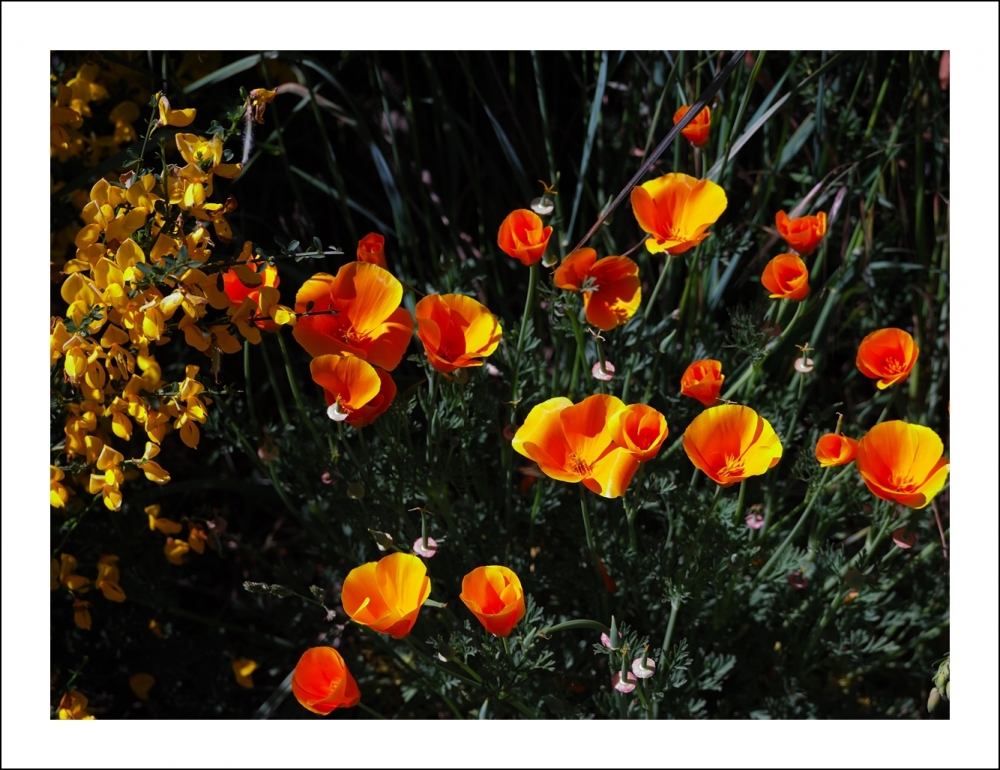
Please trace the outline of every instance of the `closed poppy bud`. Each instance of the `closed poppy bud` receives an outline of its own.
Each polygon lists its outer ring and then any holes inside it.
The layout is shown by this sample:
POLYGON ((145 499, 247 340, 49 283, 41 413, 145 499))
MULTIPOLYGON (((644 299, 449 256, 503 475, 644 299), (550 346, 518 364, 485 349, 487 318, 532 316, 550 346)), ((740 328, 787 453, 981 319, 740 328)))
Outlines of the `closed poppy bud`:
POLYGON ((384 269, 387 269, 387 265, 384 252, 385 239, 382 235, 375 233, 370 233, 363 238, 359 243, 357 249, 357 259, 360 261, 375 264, 384 269))
POLYGON ((769 298, 777 298, 800 301, 806 298, 809 292, 808 280, 809 276, 808 270, 804 262, 797 256, 793 254, 781 254, 770 260, 764 269, 761 279, 762 285, 771 293, 769 298))
POLYGON ((609 428, 612 438, 616 444, 629 450, 635 459, 641 462, 645 462, 654 458, 668 435, 668 428, 666 418, 654 408, 641 404, 632 404, 615 413, 609 421, 609 428))
POLYGON ((482 359, 495 351, 501 338, 502 330, 495 316, 483 305, 473 298, 457 294, 433 295, 422 298, 415 307, 418 336, 423 344, 428 360, 434 369, 443 372, 452 372, 460 368, 482 366, 482 359))
POLYGON ((129 686, 138 699, 142 701, 149 701, 149 691, 155 683, 154 677, 147 673, 138 673, 131 676, 129 680, 129 686))
POLYGON ((526 611, 523 591, 517 575, 508 568, 501 566, 484 566, 475 569, 464 577, 460 598, 486 629, 495 636, 508 637, 513 628, 524 616, 526 611))
POLYGON ((838 434, 826 434, 819 439, 815 448, 815 455, 821 467, 834 467, 848 464, 856 458, 859 442, 846 436, 838 434))
POLYGON ((918 509, 926 507, 945 484, 950 468, 948 459, 942 456, 944 448, 940 437, 930 428, 897 420, 876 424, 858 443, 856 465, 865 483, 871 492, 880 498, 918 509))
POLYGON ((895 328, 885 328, 871 333, 862 340, 857 353, 856 364, 859 370, 867 377, 880 380, 875 384, 881 390, 906 379, 909 375, 919 356, 919 349, 910 334, 903 330, 895 328))
POLYGON ((537 263, 542 257, 546 249, 553 230, 552 226, 544 226, 540 216, 527 209, 518 209, 508 215, 501 225, 498 234, 498 246, 508 255, 519 260, 527 266, 537 263))
POLYGON ((717 221, 727 207, 727 199, 722 187, 709 180, 701 180, 679 173, 671 173, 637 186, 631 192, 631 201, 634 214, 641 229, 652 236, 644 242, 649 253, 665 252, 675 256, 688 251, 709 236, 707 229, 717 221))
POLYGON ((554 277, 554 284, 560 288, 583 293, 584 306, 587 319, 590 324, 604 331, 608 331, 626 323, 636 312, 641 302, 641 288, 638 265, 629 257, 611 256, 598 260, 596 250, 589 248, 583 248, 568 255, 556 271, 554 277))
POLYGON ((808 256, 813 252, 826 233, 827 219, 825 212, 820 212, 816 215, 790 219, 784 211, 779 211, 776 216, 776 225, 779 233, 791 249, 795 250, 799 255, 808 256))
MULTIPOLYGON (((701 147, 708 143, 711 121, 710 109, 706 106, 681 130, 681 134, 696 147, 701 147)), ((690 105, 684 105, 677 110, 672 118, 675 126, 690 109, 690 105)))
POLYGON ((782 455, 782 447, 778 437, 769 423, 749 407, 730 404, 708 408, 693 420, 684 433, 682 445, 693 464, 721 486, 726 487, 752 476, 761 475, 778 463, 782 455))
POLYGON ((681 379, 681 394, 696 399, 706 406, 713 406, 717 402, 725 377, 721 372, 722 365, 720 361, 709 359, 703 359, 691 363, 684 372, 681 379))
POLYGON ((413 329, 413 317, 400 303, 402 298, 402 285, 392 274, 377 265, 357 261, 344 264, 334 276, 320 272, 304 283, 296 295, 295 314, 310 311, 318 315, 300 315, 293 329, 293 337, 313 356, 331 354, 355 356, 387 371, 395 370, 409 344, 413 329))
POLYGON ((397 552, 385 556, 378 562, 370 562, 352 570, 344 580, 341 601, 345 611, 355 622, 399 639, 407 636, 416 621, 420 608, 429 596, 431 586, 426 574, 426 566, 420 558, 411 554, 397 552))
POLYGON ((360 692, 341 655, 332 647, 322 646, 311 648, 303 653, 294 670, 291 685, 293 693, 300 704, 308 710, 325 716, 337 708, 355 706, 360 700, 360 692))

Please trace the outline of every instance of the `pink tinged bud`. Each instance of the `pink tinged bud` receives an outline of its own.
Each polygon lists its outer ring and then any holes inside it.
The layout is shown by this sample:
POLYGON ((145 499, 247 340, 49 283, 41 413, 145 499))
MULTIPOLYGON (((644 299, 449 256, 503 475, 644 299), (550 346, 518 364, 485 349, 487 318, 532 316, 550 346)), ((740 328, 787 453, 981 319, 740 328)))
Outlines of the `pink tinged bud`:
POLYGON ((611 642, 609 637, 607 633, 602 633, 600 639, 602 645, 611 650, 611 642))
POLYGON ((651 658, 640 656, 633 660, 631 668, 633 673, 636 677, 643 679, 652 677, 655 673, 656 665, 655 661, 651 658))
POLYGON ((636 687, 637 678, 633 673, 629 672, 627 674, 626 680, 622 682, 622 673, 620 671, 615 673, 612 679, 612 686, 618 691, 626 694, 632 692, 636 687))
POLYGON ((424 558, 431 558, 436 554, 438 547, 437 542, 432 538, 428 537, 426 540, 426 548, 424 545, 424 539, 421 537, 416 540, 413 545, 413 552, 417 555, 424 558))
POLYGON ((592 376, 599 381, 610 381, 613 377, 615 370, 615 368, 610 361, 604 361, 602 366, 601 362, 596 362, 592 368, 592 376))
POLYGON ((792 587, 796 589, 804 589, 809 586, 809 581, 801 571, 797 570, 788 575, 787 580, 792 587))
POLYGON ((764 517, 761 513, 755 512, 751 512, 746 515, 745 519, 746 525, 752 529, 757 530, 762 529, 764 522, 764 517))
POLYGON ((892 536, 893 542, 899 547, 903 549, 908 549, 913 547, 916 543, 917 538, 916 533, 910 531, 904 526, 893 531, 892 536))

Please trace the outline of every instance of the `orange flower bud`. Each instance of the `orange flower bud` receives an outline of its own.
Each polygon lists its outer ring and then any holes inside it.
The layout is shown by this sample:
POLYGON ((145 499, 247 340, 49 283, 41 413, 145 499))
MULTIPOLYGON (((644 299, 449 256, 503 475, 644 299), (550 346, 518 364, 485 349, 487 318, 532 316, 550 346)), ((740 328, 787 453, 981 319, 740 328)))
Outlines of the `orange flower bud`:
POLYGON ((546 249, 553 230, 551 226, 544 227, 540 216, 527 209, 518 209, 508 215, 501 225, 498 234, 498 245, 505 253, 529 266, 538 262, 542 257, 546 249))
POLYGON ((418 336, 423 344, 429 361, 436 370, 443 372, 452 372, 460 368, 482 366, 482 359, 495 351, 501 338, 501 328, 495 316, 483 305, 471 297, 456 294, 434 295, 423 297, 415 307, 418 336))
POLYGON ((721 373, 722 365, 720 361, 712 359, 703 359, 691 363, 684 372, 681 379, 681 394, 696 399, 706 406, 713 406, 718 399, 725 376, 721 373))
MULTIPOLYGON (((710 109, 706 106, 682 129, 681 134, 696 147, 701 147, 708 143, 711 123, 711 116, 710 109)), ((675 126, 690 109, 690 105, 684 105, 677 110, 672 118, 675 126)))
POLYGON ((809 292, 808 280, 809 276, 808 270, 805 264, 798 256, 789 253, 779 255, 774 258, 765 266, 761 279, 762 285, 771 293, 769 298, 777 298, 800 301, 806 298, 809 292))
POLYGON ((631 201, 634 214, 641 229, 652 236, 644 242, 649 253, 666 252, 675 256, 688 251, 709 236, 707 229, 717 221, 727 207, 727 199, 722 187, 709 180, 701 180, 679 173, 670 173, 636 187, 631 192, 631 201))
POLYGON ((360 701, 360 692, 340 653, 331 647, 322 646, 308 649, 301 657, 295 668, 292 679, 292 691, 299 703, 305 708, 315 713, 325 715, 340 707, 353 707, 360 701))
POLYGON ((833 467, 845 465, 854 460, 858 450, 858 442, 846 436, 838 434, 826 434, 819 439, 815 448, 815 455, 821 467, 833 467))
POLYGON ((813 252, 826 233, 827 219, 825 212, 820 212, 816 215, 790 219, 784 211, 779 211, 776 216, 776 225, 779 233, 791 249, 795 250, 800 256, 808 256, 813 252))
POLYGON ((405 637, 409 633, 417 619, 420 608, 429 596, 431 586, 424 562, 415 555, 398 552, 387 555, 377 562, 370 562, 351 570, 344 580, 341 601, 345 611, 355 622, 399 639, 405 637))
POLYGON ((856 465, 868 489, 879 498, 893 501, 909 507, 918 509, 926 507, 945 484, 950 468, 949 460, 943 457, 943 442, 931 428, 896 420, 877 424, 858 442, 856 465))
POLYGON ((523 592, 519 579, 514 572, 504 566, 483 566, 475 569, 463 578, 461 599, 487 630, 495 636, 508 637, 513 628, 525 615, 525 604, 523 592))
POLYGON ((782 455, 782 445, 771 425, 751 408, 739 405, 725 404, 706 409, 693 420, 684 433, 682 445, 693 464, 721 486, 726 487, 752 476, 761 475, 778 463, 782 455))
POLYGON ((615 413, 609 421, 609 430, 615 443, 629 450, 635 459, 641 462, 645 462, 654 458, 668 435, 668 428, 666 418, 654 408, 641 404, 632 404, 615 413))
POLYGON ((919 356, 919 349, 910 334, 903 330, 895 328, 885 328, 871 333, 862 340, 857 353, 856 364, 859 370, 867 377, 880 380, 875 384, 881 390, 907 378, 919 356))
POLYGON ((357 259, 360 261, 375 264, 384 269, 387 269, 387 265, 384 252, 385 239, 382 235, 375 233, 370 233, 363 238, 359 243, 357 249, 357 259))

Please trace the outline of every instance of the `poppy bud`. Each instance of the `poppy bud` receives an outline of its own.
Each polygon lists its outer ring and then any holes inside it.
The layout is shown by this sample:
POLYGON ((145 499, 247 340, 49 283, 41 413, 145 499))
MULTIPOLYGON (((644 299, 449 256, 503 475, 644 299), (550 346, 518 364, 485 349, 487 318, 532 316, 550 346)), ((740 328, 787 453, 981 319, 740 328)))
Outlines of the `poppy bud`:
POLYGON ((341 655, 331 647, 314 647, 304 652, 295 668, 292 678, 292 692, 301 705, 312 712, 325 715, 339 707, 352 707, 360 701, 360 692, 341 655))
POLYGON ((614 616, 612 616, 609 640, 609 647, 613 650, 617 650, 621 647, 622 643, 618 629, 616 620, 614 616))
POLYGON ((777 298, 798 301, 804 300, 808 296, 809 290, 808 280, 809 276, 808 269, 800 257, 793 254, 782 254, 773 258, 765 267, 761 277, 761 284, 770 292, 770 298, 777 298))
POLYGON ((519 577, 511 570, 502 566, 485 566, 475 569, 464 577, 460 597, 469 609, 489 632, 496 636, 508 637, 514 626, 524 617, 526 610, 524 596, 519 577))
POLYGON ((387 533, 371 529, 368 530, 376 543, 380 551, 386 551, 394 548, 393 538, 387 533))

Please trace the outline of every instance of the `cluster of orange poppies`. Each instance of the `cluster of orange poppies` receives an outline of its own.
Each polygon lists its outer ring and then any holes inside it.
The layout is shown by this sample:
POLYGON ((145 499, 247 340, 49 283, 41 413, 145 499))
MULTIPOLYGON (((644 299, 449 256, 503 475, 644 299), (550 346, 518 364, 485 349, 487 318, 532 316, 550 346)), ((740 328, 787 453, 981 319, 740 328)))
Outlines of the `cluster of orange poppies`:
MULTIPOLYGON (((411 554, 396 551, 376 562, 369 562, 350 571, 343 583, 341 602, 345 612, 355 623, 400 640, 410 633, 422 606, 428 599, 431 588, 424 561, 411 554)), ((488 632, 498 637, 507 637, 526 612, 524 596, 519 577, 505 566, 491 565, 477 568, 464 577, 460 598, 488 632)), ((354 706, 361 700, 358 687, 337 650, 326 646, 311 648, 302 655, 293 673, 292 688, 296 698, 307 710, 326 715, 337 708, 354 706)))
MULTIPOLYGON (((356 261, 343 265, 335 276, 320 272, 305 282, 296 294, 294 338, 314 357, 309 367, 313 380, 323 388, 330 418, 359 428, 369 424, 390 407, 398 389, 389 373, 399 365, 414 330, 414 319, 402 304, 403 285, 385 268, 384 237, 372 233, 359 242, 356 261)), ((422 297, 415 309, 417 332, 432 367, 441 372, 482 365, 482 359, 494 352, 502 336, 499 322, 485 306, 468 296, 453 294, 422 297)))

